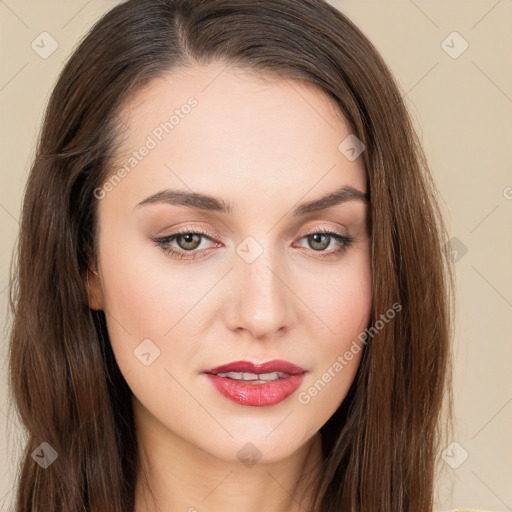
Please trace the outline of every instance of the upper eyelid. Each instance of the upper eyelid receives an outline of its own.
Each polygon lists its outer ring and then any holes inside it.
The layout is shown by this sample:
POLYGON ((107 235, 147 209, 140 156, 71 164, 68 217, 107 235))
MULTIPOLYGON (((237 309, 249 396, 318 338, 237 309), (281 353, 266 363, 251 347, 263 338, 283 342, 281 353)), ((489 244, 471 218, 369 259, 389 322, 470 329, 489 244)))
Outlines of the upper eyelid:
MULTIPOLYGON (((179 228, 175 231, 166 235, 155 237, 158 239, 163 239, 181 235, 182 234, 199 234, 203 236, 207 237, 211 239, 218 238, 224 238, 204 228, 200 228, 192 226, 188 226, 183 228, 179 228)), ((338 235, 345 236, 349 233, 344 233, 337 229, 326 225, 322 225, 320 226, 316 226, 308 230, 300 236, 300 238, 313 234, 321 232, 327 233, 331 232, 338 235)))

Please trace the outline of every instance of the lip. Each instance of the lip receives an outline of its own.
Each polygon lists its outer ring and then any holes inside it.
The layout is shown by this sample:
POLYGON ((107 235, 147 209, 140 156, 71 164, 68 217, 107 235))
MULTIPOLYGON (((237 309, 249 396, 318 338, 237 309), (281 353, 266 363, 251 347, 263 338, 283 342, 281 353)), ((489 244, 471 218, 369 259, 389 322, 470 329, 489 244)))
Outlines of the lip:
POLYGON ((238 404, 248 406, 267 406, 274 405, 284 400, 297 390, 301 384, 307 371, 302 368, 287 361, 279 360, 273 360, 263 363, 254 363, 246 361, 238 361, 219 366, 202 372, 217 391, 226 398, 238 404), (257 374, 277 372, 287 373, 288 377, 257 384, 250 381, 242 381, 220 376, 217 374, 229 372, 248 372, 257 374))
POLYGON ((204 371, 203 373, 206 373, 215 375, 219 373, 236 372, 248 372, 257 374, 277 372, 281 372, 293 375, 298 375, 304 373, 306 370, 285 360, 277 360, 277 359, 262 363, 254 363, 247 361, 237 361, 226 364, 210 369, 204 371))

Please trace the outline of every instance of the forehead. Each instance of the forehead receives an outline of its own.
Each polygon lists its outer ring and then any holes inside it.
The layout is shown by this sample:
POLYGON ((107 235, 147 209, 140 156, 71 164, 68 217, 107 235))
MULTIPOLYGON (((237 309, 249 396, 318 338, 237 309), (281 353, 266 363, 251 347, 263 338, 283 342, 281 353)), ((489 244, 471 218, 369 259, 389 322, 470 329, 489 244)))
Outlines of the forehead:
MULTIPOLYGON (((260 72, 220 61, 204 65, 190 65, 171 70, 149 81, 124 103, 123 113, 130 122, 131 115, 139 116, 143 112, 155 114, 161 117, 184 103, 189 96, 194 96, 211 113, 217 112, 215 105, 221 110, 227 103, 236 106, 241 113, 263 107, 266 112, 278 106, 282 109, 288 107, 288 111, 303 115, 307 109, 310 115, 316 115, 316 121, 322 120, 333 129, 337 121, 346 122, 336 101, 330 97, 320 87, 302 80, 292 79, 276 73, 260 72), (245 102, 250 97, 250 103, 245 102)), ((231 113, 226 110, 225 115, 231 113)))
POLYGON ((117 189, 131 188, 132 202, 144 192, 149 193, 159 187, 178 185, 200 190, 218 191, 227 186, 234 190, 237 184, 244 185, 244 192, 263 193, 269 185, 298 194, 297 184, 305 191, 321 180, 323 188, 333 188, 346 183, 363 190, 367 187, 362 158, 350 162, 339 150, 340 144, 351 132, 336 102, 316 86, 303 82, 275 78, 220 63, 210 65, 180 68, 151 81, 142 88, 124 106, 121 113, 125 141, 117 154, 114 170, 123 166, 131 167, 129 175, 117 189), (135 162, 133 154, 145 146, 152 148, 135 162))

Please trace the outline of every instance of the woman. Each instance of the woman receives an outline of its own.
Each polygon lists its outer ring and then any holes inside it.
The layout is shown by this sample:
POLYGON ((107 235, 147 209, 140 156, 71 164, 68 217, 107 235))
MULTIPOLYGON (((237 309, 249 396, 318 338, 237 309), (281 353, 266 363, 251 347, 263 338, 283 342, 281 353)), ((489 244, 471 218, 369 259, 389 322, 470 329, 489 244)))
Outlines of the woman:
POLYGON ((10 355, 11 384, 14 401, 29 434, 18 484, 16 510, 116 511, 197 510, 343 511, 425 511, 433 509, 435 465, 442 437, 450 428, 442 422, 443 399, 450 411, 450 324, 453 276, 434 184, 396 82, 371 42, 341 13, 321 0, 158 0, 129 0, 116 6, 96 23, 65 66, 51 96, 24 200, 16 273, 10 290, 14 316, 10 355))

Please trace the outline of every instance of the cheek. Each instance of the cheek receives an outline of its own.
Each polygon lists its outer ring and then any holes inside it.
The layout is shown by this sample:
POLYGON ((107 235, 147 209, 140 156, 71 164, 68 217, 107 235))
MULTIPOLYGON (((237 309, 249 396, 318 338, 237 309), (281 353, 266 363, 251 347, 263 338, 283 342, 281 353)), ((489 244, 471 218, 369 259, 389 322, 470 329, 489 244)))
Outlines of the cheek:
POLYGON ((126 233, 126 229, 105 229, 100 239, 100 247, 104 309, 107 320, 109 336, 117 361, 123 373, 130 371, 137 361, 134 357, 134 350, 146 339, 151 340, 160 348, 163 334, 171 328, 171 313, 175 312, 174 306, 179 310, 179 300, 173 305, 169 303, 169 286, 150 262, 145 251, 141 250, 140 241, 134 240, 133 244, 129 236, 119 236, 118 233, 126 233))
POLYGON ((104 304, 111 344, 118 364, 123 374, 131 372, 127 379, 133 380, 146 370, 135 357, 145 347, 143 353, 159 354, 151 365, 152 374, 165 368, 172 368, 177 361, 194 359, 195 341, 199 336, 201 321, 206 315, 204 307, 212 302, 207 297, 213 286, 218 272, 213 272, 205 264, 201 268, 170 263, 160 249, 149 242, 134 238, 134 242, 127 236, 115 238, 117 229, 105 234, 101 248, 101 265, 104 278, 103 287, 104 304), (153 346, 145 340, 151 340, 153 346))
POLYGON ((186 297, 194 298, 199 292, 197 284, 202 281, 189 277, 181 266, 176 265, 174 269, 169 264, 160 248, 143 236, 124 226, 117 229, 105 230, 101 242, 101 261, 105 280, 103 290, 106 307, 115 319, 111 322, 114 330, 124 326, 124 331, 136 337, 148 337, 153 336, 160 338, 171 328, 174 322, 186 312, 186 297), (124 233, 123 237, 117 234, 124 233))
POLYGON ((312 287, 310 282, 310 292, 308 298, 308 302, 322 323, 325 336, 324 341, 326 348, 341 350, 355 337, 368 326, 372 303, 372 292, 370 263, 366 253, 355 255, 352 259, 332 272, 327 274, 312 287), (320 287, 319 282, 324 284, 320 287))
POLYGON ((311 373, 305 381, 303 389, 296 398, 304 409, 303 413, 315 419, 313 429, 320 428, 342 403, 353 381, 360 363, 364 345, 358 336, 367 328, 370 317, 372 302, 371 278, 369 258, 358 259, 356 264, 346 266, 328 280, 329 286, 325 287, 323 293, 318 293, 311 299, 317 307, 318 315, 329 329, 324 328, 322 338, 316 343, 315 358, 315 365, 311 373))

